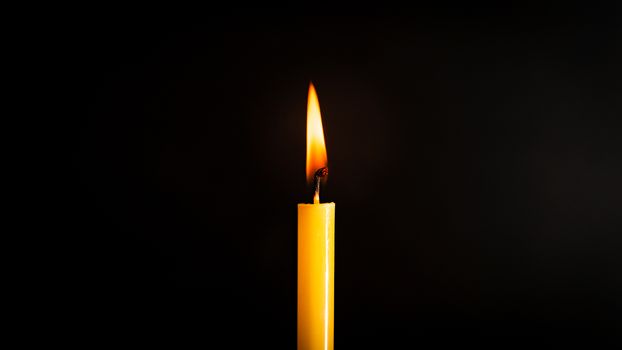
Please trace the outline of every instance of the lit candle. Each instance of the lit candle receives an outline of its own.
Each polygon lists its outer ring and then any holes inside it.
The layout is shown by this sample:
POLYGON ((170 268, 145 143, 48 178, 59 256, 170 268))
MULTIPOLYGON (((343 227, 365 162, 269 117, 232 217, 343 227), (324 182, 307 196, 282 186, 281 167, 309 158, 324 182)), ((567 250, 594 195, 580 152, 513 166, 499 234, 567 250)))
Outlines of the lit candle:
POLYGON ((307 181, 313 182, 315 191, 313 200, 313 204, 298 204, 298 293, 297 338, 298 350, 333 350, 334 311, 334 235, 335 203, 320 203, 320 184, 328 175, 327 157, 318 98, 314 86, 310 84, 308 97, 307 116, 307 161, 306 165, 307 181))

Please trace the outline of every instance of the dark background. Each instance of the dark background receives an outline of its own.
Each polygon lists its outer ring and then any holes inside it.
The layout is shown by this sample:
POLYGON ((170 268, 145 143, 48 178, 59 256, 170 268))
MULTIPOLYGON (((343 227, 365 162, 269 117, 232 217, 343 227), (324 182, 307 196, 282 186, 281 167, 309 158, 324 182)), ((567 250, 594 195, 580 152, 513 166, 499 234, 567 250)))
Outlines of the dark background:
POLYGON ((622 155, 622 39, 621 12, 613 8, 575 8, 499 9, 463 7, 446 9, 419 9, 414 16, 349 17, 270 15, 241 11, 229 16, 182 19, 162 15, 89 16, 64 24, 71 51, 65 62, 73 74, 73 100, 80 114, 68 130, 77 140, 72 146, 74 191, 67 198, 73 205, 69 229, 77 235, 69 248, 75 253, 72 282, 80 286, 82 318, 103 321, 104 334, 177 325, 204 338, 207 343, 226 342, 228 348, 294 349, 296 337, 296 204, 312 200, 305 179, 305 125, 308 82, 315 82, 322 110, 330 170, 322 201, 336 201, 336 272, 335 343, 337 348, 389 348, 430 342, 460 342, 497 336, 545 336, 556 341, 583 335, 616 335, 621 331, 622 155))

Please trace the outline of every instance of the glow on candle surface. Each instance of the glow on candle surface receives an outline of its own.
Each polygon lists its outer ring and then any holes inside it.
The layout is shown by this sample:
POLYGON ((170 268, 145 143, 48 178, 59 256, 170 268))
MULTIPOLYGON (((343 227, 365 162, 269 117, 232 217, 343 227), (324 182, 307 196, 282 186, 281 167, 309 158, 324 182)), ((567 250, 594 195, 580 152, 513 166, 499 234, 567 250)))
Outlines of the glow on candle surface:
POLYGON ((334 237, 335 203, 320 203, 319 192, 319 183, 327 173, 327 157, 318 98, 314 86, 310 84, 308 97, 307 118, 307 153, 306 166, 307 180, 316 184, 313 204, 298 204, 298 279, 297 338, 298 350, 332 350, 334 333, 334 237))

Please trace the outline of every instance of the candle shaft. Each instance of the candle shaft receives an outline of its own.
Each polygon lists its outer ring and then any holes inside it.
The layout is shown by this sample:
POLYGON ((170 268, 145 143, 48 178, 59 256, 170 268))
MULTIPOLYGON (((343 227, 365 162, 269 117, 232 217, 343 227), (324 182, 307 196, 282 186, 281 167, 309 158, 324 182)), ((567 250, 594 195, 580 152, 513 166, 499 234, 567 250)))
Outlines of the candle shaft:
POLYGON ((321 204, 298 204, 298 316, 297 320, 298 342, 298 350, 333 350, 334 320, 334 235, 335 203, 323 203, 321 204))

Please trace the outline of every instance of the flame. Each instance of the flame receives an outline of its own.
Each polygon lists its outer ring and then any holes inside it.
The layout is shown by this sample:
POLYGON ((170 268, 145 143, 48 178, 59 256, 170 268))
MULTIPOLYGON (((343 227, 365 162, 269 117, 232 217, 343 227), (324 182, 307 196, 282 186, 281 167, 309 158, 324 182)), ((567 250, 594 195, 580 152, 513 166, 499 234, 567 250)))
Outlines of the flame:
POLYGON ((315 172, 319 169, 327 166, 327 155, 320 111, 319 103, 316 91, 314 85, 310 82, 308 95, 307 118, 307 146, 306 167, 307 181, 311 184, 314 180, 315 172))

